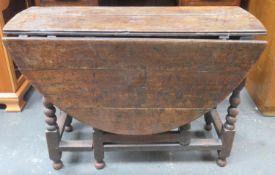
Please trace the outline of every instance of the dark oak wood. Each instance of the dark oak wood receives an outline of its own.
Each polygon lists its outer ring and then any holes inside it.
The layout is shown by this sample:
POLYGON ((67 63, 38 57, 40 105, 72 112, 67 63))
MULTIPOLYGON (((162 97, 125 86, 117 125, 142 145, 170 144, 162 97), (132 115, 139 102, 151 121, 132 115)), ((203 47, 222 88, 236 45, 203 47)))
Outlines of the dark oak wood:
MULTIPOLYGON (((95 166, 97 169, 101 169, 105 167, 104 156, 104 151, 106 146, 109 145, 110 150, 112 150, 112 146, 115 146, 115 149, 124 147, 126 151, 130 149, 128 149, 129 147, 132 151, 134 147, 138 147, 138 145, 147 144, 147 149, 148 148, 152 150, 159 150, 156 145, 157 144, 166 144, 164 145, 169 146, 172 144, 180 144, 183 148, 184 146, 188 147, 189 146, 191 142, 192 134, 189 130, 190 130, 190 124, 185 124, 187 125, 182 126, 176 131, 171 131, 159 134, 142 136, 123 135, 119 135, 111 133, 109 133, 96 129, 94 129, 93 137, 94 155, 96 162, 95 161, 95 166), (122 144, 126 145, 128 146, 122 146, 124 145, 122 144), (157 147, 154 149, 152 148, 157 147)), ((204 138, 204 141, 210 141, 208 140, 204 138)), ((143 150, 146 150, 146 148, 143 148, 143 150)))
POLYGON ((211 126, 212 122, 211 115, 211 111, 208 112, 204 115, 205 123, 204 129, 208 131, 210 131, 212 128, 212 124, 211 126))
POLYGON ((199 117, 214 107, 221 101, 244 79, 247 72, 258 58, 264 48, 264 42, 200 40, 166 39, 127 39, 103 38, 99 39, 91 38, 75 38, 71 39, 57 38, 46 39, 40 38, 9 38, 5 43, 11 55, 23 72, 40 92, 48 99, 67 113, 84 122, 96 128, 119 134, 130 134, 134 135, 160 133, 184 125, 199 117))
POLYGON ((53 161, 53 168, 57 170, 62 168, 63 166, 63 164, 61 160, 61 153, 58 149, 60 137, 59 132, 59 127, 57 123, 57 118, 55 114, 56 110, 52 103, 50 103, 47 99, 43 98, 43 103, 45 108, 44 112, 46 119, 45 119, 47 126, 46 125, 47 130, 46 133, 46 137, 48 141, 47 144, 48 144, 49 156, 52 161, 53 161))
POLYGON ((207 114, 208 120, 211 116, 211 124, 212 122, 215 128, 215 130, 219 138, 221 138, 222 132, 221 134, 222 130, 223 124, 220 116, 216 109, 214 109, 209 112, 211 113, 207 113, 208 115, 207 114))
POLYGON ((217 160, 217 164, 222 167, 226 166, 227 160, 226 162, 226 158, 230 156, 231 150, 232 148, 235 135, 235 128, 236 118, 239 112, 239 111, 237 108, 239 105, 241 101, 240 96, 240 92, 243 88, 245 85, 245 81, 243 81, 233 92, 229 99, 230 105, 228 108, 228 113, 226 116, 226 120, 223 126, 221 133, 221 137, 223 145, 221 150, 218 151, 219 156, 217 160))
POLYGON ((93 141, 91 140, 61 140, 59 144, 59 148, 58 149, 63 152, 68 151, 78 151, 76 152, 83 151, 93 151, 93 141))
POLYGON ((94 145, 93 143, 94 153, 94 157, 96 161, 95 163, 95 167, 98 169, 103 169, 105 167, 104 156, 104 147, 103 134, 105 134, 101 131, 96 129, 94 129, 93 137, 93 141, 94 145))
POLYGON ((73 120, 71 116, 68 116, 68 120, 66 124, 65 131, 68 132, 72 132, 73 131, 73 127, 71 123, 72 123, 72 119, 73 120))
POLYGON ((267 43, 258 41, 237 41, 241 39, 251 39, 253 36, 266 33, 264 27, 252 16, 237 7, 157 8, 119 8, 33 8, 18 15, 5 28, 6 35, 5 43, 10 54, 19 66, 21 70, 30 80, 33 84, 49 101, 44 102, 48 125, 47 138, 50 156, 54 163, 54 169, 62 166, 61 157, 62 151, 88 151, 94 148, 94 155, 97 169, 104 168, 104 150, 183 150, 196 149, 207 150, 214 149, 219 152, 217 164, 224 167, 231 151, 235 132, 235 123, 238 112, 237 107, 240 101, 239 94, 247 73, 256 61, 267 43), (71 116, 95 128, 93 136, 93 142, 85 141, 73 141, 69 142, 61 140, 63 132, 71 123, 71 116), (207 130, 213 123, 219 139, 196 139, 190 131, 190 122, 205 114, 207 130), (226 121, 223 125, 215 108, 232 91, 226 121), (56 122, 55 109, 49 100, 68 114, 56 122), (176 127, 179 131, 170 131, 176 127))
MULTIPOLYGON (((51 158, 58 158, 58 161, 61 157, 60 152, 73 151, 94 151, 96 162, 95 164, 96 168, 100 169, 104 168, 105 164, 103 160, 105 151, 178 151, 201 150, 221 150, 223 147, 221 140, 215 138, 207 137, 207 135, 199 131, 190 131, 190 124, 181 127, 176 130, 158 134, 142 136, 121 135, 110 133, 95 129, 93 136, 93 140, 66 140, 62 139, 62 131, 66 126, 66 121, 70 120, 70 116, 69 116, 62 112, 61 115, 57 116, 53 115, 58 119, 55 126, 61 130, 58 134, 58 132, 50 133, 56 136, 52 137, 47 137, 47 142, 50 144, 49 151, 51 158)), ((52 105, 47 102, 46 107, 47 112, 49 108, 53 109, 52 105)), ((53 167, 56 169, 60 164, 53 163, 53 167)), ((211 117, 216 113, 216 110, 211 110, 211 117)), ((217 124, 213 117, 213 125, 216 127, 217 124)), ((49 134, 47 131, 46 133, 48 136, 49 134)))
POLYGON ((21 13, 11 20, 4 28, 5 33, 34 33, 44 35, 82 35, 101 35, 132 36, 161 36, 161 35, 178 37, 181 35, 190 35, 194 36, 209 35, 236 35, 240 36, 251 33, 255 34, 264 34, 265 30, 261 23, 253 16, 244 10, 238 7, 150 7, 99 7, 52 7, 46 8, 36 7, 32 7, 21 13))

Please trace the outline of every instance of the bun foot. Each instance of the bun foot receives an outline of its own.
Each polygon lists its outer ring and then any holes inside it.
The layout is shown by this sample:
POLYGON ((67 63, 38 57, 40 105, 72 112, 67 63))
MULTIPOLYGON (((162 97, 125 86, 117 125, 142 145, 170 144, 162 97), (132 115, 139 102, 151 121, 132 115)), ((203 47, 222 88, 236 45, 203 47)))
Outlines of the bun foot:
POLYGON ((99 169, 97 170, 102 169, 105 167, 105 162, 104 161, 100 162, 98 162, 96 161, 95 165, 96 169, 99 169))
POLYGON ((225 167, 227 163, 227 161, 223 159, 219 158, 216 160, 217 165, 221 167, 225 167))
POLYGON ((73 129, 72 125, 69 125, 65 126, 65 131, 68 132, 72 132, 73 130, 73 129))
POLYGON ((61 161, 57 161, 59 162, 54 162, 53 164, 53 168, 56 170, 58 170, 62 168, 63 166, 63 162, 61 161))
POLYGON ((211 131, 212 127, 212 125, 210 124, 206 124, 205 123, 204 128, 206 131, 211 131))

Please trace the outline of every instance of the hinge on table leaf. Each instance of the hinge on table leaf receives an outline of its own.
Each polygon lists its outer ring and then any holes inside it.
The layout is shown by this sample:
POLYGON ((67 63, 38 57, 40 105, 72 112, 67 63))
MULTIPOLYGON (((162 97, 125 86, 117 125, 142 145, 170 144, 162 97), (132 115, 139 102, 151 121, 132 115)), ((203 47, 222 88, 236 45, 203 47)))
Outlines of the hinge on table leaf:
POLYGON ((223 35, 219 36, 219 39, 223 40, 227 40, 231 38, 230 37, 229 35, 223 35))

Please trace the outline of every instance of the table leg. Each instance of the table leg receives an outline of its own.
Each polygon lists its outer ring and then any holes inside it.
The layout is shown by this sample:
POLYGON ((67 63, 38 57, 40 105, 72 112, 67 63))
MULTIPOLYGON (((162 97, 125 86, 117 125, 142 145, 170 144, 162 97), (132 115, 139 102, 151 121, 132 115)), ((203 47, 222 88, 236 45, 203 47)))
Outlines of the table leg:
POLYGON ((45 108, 44 112, 45 116, 46 126, 46 138, 48 147, 49 155, 50 158, 53 162, 53 168, 57 170, 62 168, 63 166, 63 164, 61 160, 62 152, 59 151, 58 148, 61 137, 60 134, 58 124, 57 125, 56 109, 49 101, 44 98, 43 99, 43 104, 45 108))
POLYGON ((94 157, 96 161, 95 166, 98 169, 103 169, 105 167, 104 156, 104 145, 103 140, 102 131, 95 129, 94 128, 93 139, 94 156, 94 157))
POLYGON ((208 131, 210 131, 212 128, 212 119, 210 111, 208 112, 204 115, 205 122, 204 129, 208 131))
POLYGON ((181 138, 179 141, 180 144, 184 146, 188 146, 190 144, 191 140, 191 132, 187 132, 191 130, 191 124, 189 123, 184 125, 180 127, 179 126, 179 130, 181 138))
POLYGON ((228 113, 226 117, 226 120, 223 126, 221 135, 222 143, 222 149, 218 151, 219 156, 218 154, 217 164, 222 167, 224 167, 226 164, 226 158, 229 157, 232 147, 234 139, 235 133, 235 128, 236 118, 239 112, 239 111, 237 108, 239 105, 241 101, 240 98, 240 92, 244 86, 245 85, 245 81, 243 81, 233 92, 229 99, 230 105, 228 108, 228 113))
POLYGON ((73 126, 71 125, 72 121, 72 117, 69 115, 67 115, 68 121, 66 124, 65 129, 66 132, 72 132, 73 130, 73 126))

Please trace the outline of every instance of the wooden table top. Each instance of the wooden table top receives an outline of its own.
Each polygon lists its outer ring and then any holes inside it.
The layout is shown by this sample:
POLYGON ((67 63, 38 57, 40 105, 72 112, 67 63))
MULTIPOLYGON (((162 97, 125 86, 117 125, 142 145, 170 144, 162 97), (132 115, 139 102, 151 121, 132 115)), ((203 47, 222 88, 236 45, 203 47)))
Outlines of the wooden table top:
POLYGON ((244 10, 238 7, 126 7, 40 7, 33 7, 20 13, 7 24, 3 30, 7 33, 25 33, 27 32, 39 34, 61 34, 83 35, 98 35, 141 36, 148 35, 152 36, 173 35, 213 35, 222 34, 241 35, 250 34, 254 35, 264 34, 266 31, 262 24, 253 16, 244 10))
POLYGON ((202 37, 211 39, 197 39, 202 35, 255 35, 265 33, 265 30, 258 20, 247 12, 237 7, 176 7, 168 8, 144 7, 126 8, 118 7, 114 8, 100 7, 68 7, 40 8, 35 7, 22 12, 9 22, 5 28, 6 33, 15 33, 4 38, 6 48, 22 72, 41 93, 48 100, 73 117, 95 128, 118 134, 133 135, 144 135, 165 132, 191 122, 216 106, 230 94, 242 81, 251 67, 257 60, 264 49, 265 41, 252 41, 222 40, 217 37, 202 37), (15 35, 32 33, 28 38, 15 35), (52 34, 62 34, 56 37, 44 37, 52 34), (109 37, 113 35, 126 36, 129 38, 117 37, 109 37), (178 37, 187 34, 193 37, 178 37), (89 37, 92 36, 105 35, 105 37, 89 37), (134 35, 139 37, 129 37, 134 35), (153 37, 143 37, 148 35, 153 37))

